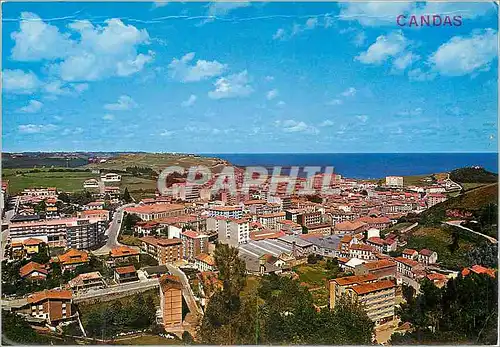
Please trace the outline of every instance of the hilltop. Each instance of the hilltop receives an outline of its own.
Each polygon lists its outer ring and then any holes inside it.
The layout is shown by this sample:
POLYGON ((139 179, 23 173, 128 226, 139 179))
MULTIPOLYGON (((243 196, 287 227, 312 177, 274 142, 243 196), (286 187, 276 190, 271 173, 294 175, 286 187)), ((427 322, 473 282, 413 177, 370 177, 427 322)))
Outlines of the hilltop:
POLYGON ((110 158, 106 161, 101 163, 93 163, 83 166, 86 168, 95 168, 107 170, 118 170, 123 171, 127 168, 133 167, 150 168, 159 173, 163 169, 170 166, 180 166, 184 168, 187 168, 198 165, 205 166, 212 170, 212 172, 220 172, 225 165, 230 165, 227 161, 217 158, 212 158, 189 154, 157 153, 136 153, 132 154, 123 154, 110 158))
POLYGON ((456 182, 461 183, 494 183, 498 181, 498 175, 494 173, 488 171, 481 167, 467 167, 463 168, 456 169, 450 172, 450 179, 456 182))
POLYGON ((476 216, 483 208, 490 204, 498 205, 498 183, 487 185, 471 190, 433 206, 420 214, 420 220, 422 224, 433 224, 438 223, 446 219, 447 215, 452 209, 464 213, 468 212, 476 216))

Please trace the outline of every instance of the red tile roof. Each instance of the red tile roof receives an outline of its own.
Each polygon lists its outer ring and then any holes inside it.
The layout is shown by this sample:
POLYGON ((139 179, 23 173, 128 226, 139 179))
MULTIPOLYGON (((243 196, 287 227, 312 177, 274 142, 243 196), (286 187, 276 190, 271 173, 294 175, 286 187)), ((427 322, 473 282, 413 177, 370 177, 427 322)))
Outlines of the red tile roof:
POLYGON ((28 303, 36 303, 47 299, 50 300, 71 300, 72 298, 72 292, 68 290, 58 290, 52 289, 54 290, 46 290, 39 292, 34 293, 28 297, 28 303))
POLYGON ((115 268, 115 271, 119 274, 121 275, 131 273, 135 273, 136 271, 134 266, 132 265, 127 265, 129 266, 119 267, 115 268))
POLYGON ((125 246, 120 246, 112 249, 111 248, 110 255, 113 259, 114 258, 130 256, 134 256, 139 255, 139 251, 136 250, 132 248, 125 246))
POLYGON ((87 252, 78 250, 76 249, 70 249, 65 253, 59 256, 58 255, 58 260, 61 264, 66 265, 89 262, 89 256, 87 252))
POLYGON ((388 280, 383 280, 371 283, 367 283, 354 286, 351 289, 359 295, 362 295, 377 291, 382 290, 390 289, 395 287, 395 285, 392 281, 388 280))
POLYGON ((23 278, 36 271, 46 275, 48 274, 48 272, 43 265, 32 261, 20 268, 19 272, 21 277, 23 278))

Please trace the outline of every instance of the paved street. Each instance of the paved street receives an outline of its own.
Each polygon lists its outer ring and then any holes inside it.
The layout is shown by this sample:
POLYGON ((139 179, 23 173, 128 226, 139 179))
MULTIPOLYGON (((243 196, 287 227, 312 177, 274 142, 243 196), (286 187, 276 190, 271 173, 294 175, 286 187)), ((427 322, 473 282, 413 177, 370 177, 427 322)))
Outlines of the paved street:
POLYGON ((135 206, 135 204, 125 204, 117 209, 109 226, 105 233, 108 238, 105 245, 99 249, 92 252, 93 254, 98 255, 103 255, 108 254, 111 249, 120 245, 122 245, 118 241, 118 237, 121 226, 121 223, 123 219, 124 214, 123 210, 127 207, 135 206))
POLYGON ((444 224, 457 227, 463 230, 465 230, 485 238, 492 243, 498 243, 497 239, 496 239, 492 237, 473 230, 469 228, 462 226, 461 223, 465 221, 459 220, 457 221, 452 221, 444 222, 444 224))

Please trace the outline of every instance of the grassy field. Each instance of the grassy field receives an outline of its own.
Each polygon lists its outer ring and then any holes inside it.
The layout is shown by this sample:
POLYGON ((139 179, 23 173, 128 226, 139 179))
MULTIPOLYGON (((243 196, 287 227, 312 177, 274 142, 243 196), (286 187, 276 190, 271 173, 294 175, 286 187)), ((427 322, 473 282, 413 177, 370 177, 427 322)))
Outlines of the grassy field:
POLYGON ((114 344, 123 345, 178 345, 182 344, 180 340, 176 339, 169 339, 156 335, 143 335, 141 336, 127 338, 114 341, 114 344))
POLYGON ((482 183, 463 183, 461 184, 465 192, 466 191, 467 191, 477 188, 487 185, 488 184, 482 183))
POLYGON ((325 285, 325 280, 329 274, 329 271, 325 268, 326 262, 323 260, 315 264, 306 264, 300 265, 294 268, 294 270, 299 276, 299 281, 303 284, 311 288, 313 288, 325 285))
POLYGON ((313 290, 310 291, 311 295, 312 295, 314 304, 320 307, 328 305, 329 299, 329 292, 327 288, 322 287, 322 288, 317 289, 313 290))
POLYGON ((418 250, 425 248, 438 252, 438 263, 442 264, 444 267, 454 269, 461 269, 467 265, 467 252, 476 246, 476 242, 470 238, 467 234, 460 234, 458 245, 458 248, 452 253, 450 247, 452 243, 452 237, 451 228, 447 227, 418 227, 409 238, 407 245, 403 248, 410 248, 418 250))
POLYGON ((119 238, 119 242, 130 246, 140 246, 141 244, 141 240, 140 242, 139 238, 129 235, 121 235, 120 233, 119 238))
POLYGON ((136 166, 141 167, 149 167, 158 172, 169 166, 180 166, 185 168, 197 165, 202 165, 213 168, 217 171, 218 166, 227 163, 219 158, 208 158, 191 155, 162 154, 148 153, 138 153, 136 154, 124 154, 111 159, 104 163, 94 163, 86 165, 85 167, 94 168, 107 169, 124 170, 128 167, 136 166))
POLYGON ((48 169, 39 169, 41 172, 27 172, 33 169, 4 169, 2 172, 2 180, 9 180, 9 194, 16 194, 26 188, 33 187, 56 187, 60 190, 71 192, 83 190, 83 183, 86 179, 93 178, 97 178, 98 175, 87 171, 75 172, 49 172, 48 169))

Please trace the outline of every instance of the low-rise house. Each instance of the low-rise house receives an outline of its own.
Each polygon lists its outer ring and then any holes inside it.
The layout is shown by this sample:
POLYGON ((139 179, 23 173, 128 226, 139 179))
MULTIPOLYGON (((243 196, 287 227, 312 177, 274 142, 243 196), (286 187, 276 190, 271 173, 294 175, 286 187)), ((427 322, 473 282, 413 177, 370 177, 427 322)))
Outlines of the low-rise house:
POLYGON ((435 264, 437 261, 438 256, 436 252, 426 249, 421 249, 418 255, 418 261, 426 265, 435 264))
POLYGON ((383 239, 379 237, 371 237, 366 240, 367 244, 374 247, 377 251, 382 253, 383 252, 388 253, 397 249, 397 241, 394 239, 383 239))
POLYGON ((396 261, 397 267, 397 274, 401 276, 404 276, 411 279, 415 279, 418 278, 418 272, 423 270, 423 265, 420 263, 414 260, 406 258, 401 257, 397 257, 393 259, 396 261))
POLYGON ((468 268, 464 268, 461 273, 462 273, 463 278, 471 273, 482 274, 486 274, 493 278, 495 278, 496 277, 495 273, 495 269, 484 267, 480 265, 472 265, 474 266, 468 268))
POLYGON ((173 326, 181 325, 182 321, 182 283, 178 277, 171 275, 163 275, 160 279, 160 307, 163 326, 167 329, 173 326))
POLYGON ((139 221, 134 227, 134 233, 141 235, 149 236, 150 235, 155 235, 161 227, 159 222, 155 221, 139 221))
POLYGON ((214 271, 216 267, 215 260, 211 255, 204 253, 202 253, 195 257, 195 266, 198 270, 203 272, 206 271, 214 271))
POLYGON ((382 278, 396 278, 397 266, 396 262, 389 259, 383 259, 375 261, 363 263, 356 267, 354 273, 357 275, 361 275, 372 274, 376 276, 381 279, 382 278))
POLYGON ((340 223, 336 223, 334 226, 334 233, 339 234, 351 234, 360 232, 364 231, 368 228, 368 224, 367 224, 363 222, 358 220, 356 221, 345 221, 340 223))
POLYGON ((88 264, 90 260, 89 255, 86 251, 82 251, 75 249, 69 249, 67 252, 59 256, 52 260, 54 262, 58 262, 61 266, 62 271, 73 270, 77 267, 81 265, 88 264))
POLYGON ((318 223, 316 224, 311 224, 306 226, 308 233, 319 234, 321 234, 325 236, 328 236, 332 234, 332 228, 330 224, 318 223))
POLYGON ((352 244, 349 249, 349 257, 352 258, 357 258, 365 260, 376 260, 375 252, 376 253, 377 252, 375 248, 369 245, 363 244, 352 244))
POLYGON ((402 257, 408 259, 416 260, 418 257, 418 251, 417 251, 413 249, 404 249, 402 253, 402 257))
POLYGON ((427 279, 432 282, 439 288, 441 288, 447 284, 448 278, 446 275, 439 273, 430 273, 426 275, 426 277, 427 279))
POLYGON ((29 238, 23 241, 23 246, 24 250, 28 256, 39 253, 41 246, 46 243, 42 240, 35 238, 29 238))
POLYGON ((391 220, 387 217, 377 217, 365 216, 367 217, 362 217, 357 220, 358 221, 362 222, 367 224, 367 228, 375 228, 381 230, 383 230, 391 226, 392 224, 391 220))
POLYGON ((55 325, 72 317, 72 293, 68 290, 45 290, 43 291, 34 293, 28 297, 27 301, 28 301, 27 313, 32 317, 45 319, 48 324, 55 325))
POLYGON ((48 271, 44 265, 32 261, 27 264, 21 267, 19 271, 20 277, 23 279, 28 279, 33 281, 44 280, 47 278, 48 271))
POLYGON ((91 288, 104 288, 106 285, 104 280, 100 272, 96 271, 94 272, 84 273, 79 275, 68 282, 67 287, 74 291, 85 290, 91 288))
POLYGON ((112 262, 113 266, 117 266, 117 265, 126 263, 137 262, 139 261, 139 251, 136 250, 130 247, 124 246, 119 246, 112 249, 111 250, 109 254, 111 262, 112 262))
POLYGON ((119 283, 125 283, 135 281, 137 281, 139 278, 134 266, 132 265, 127 265, 129 266, 118 267, 114 268, 114 277, 116 282, 119 283))
POLYGON ((95 179, 88 179, 84 181, 83 186, 86 190, 87 189, 99 188, 99 182, 95 179))
MULTIPOLYGON (((365 260, 356 258, 352 258, 347 261, 341 263, 339 260, 339 265, 344 272, 348 272, 353 273, 355 272, 356 267, 362 264, 368 262, 365 260)), ((344 258, 347 259, 349 258, 344 258)))
POLYGON ((145 274, 147 278, 158 278, 165 274, 169 274, 168 268, 164 265, 159 265, 157 266, 153 266, 147 267, 142 269, 145 274))

